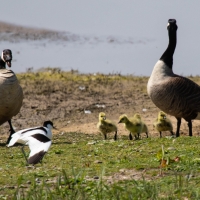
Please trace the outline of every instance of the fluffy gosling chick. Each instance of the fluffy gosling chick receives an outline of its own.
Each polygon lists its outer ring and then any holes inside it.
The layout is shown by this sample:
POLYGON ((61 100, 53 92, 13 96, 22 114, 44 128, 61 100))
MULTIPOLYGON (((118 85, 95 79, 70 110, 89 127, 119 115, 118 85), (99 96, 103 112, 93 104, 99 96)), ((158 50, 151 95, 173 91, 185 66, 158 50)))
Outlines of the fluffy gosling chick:
POLYGON ((147 139, 148 137, 148 128, 144 121, 142 119, 140 114, 138 113, 137 113, 131 118, 129 119, 134 121, 136 119, 140 119, 143 124, 143 127, 141 133, 146 133, 147 139))
POLYGON ((104 135, 104 139, 106 140, 107 138, 107 134, 113 132, 115 132, 114 139, 115 140, 117 140, 117 126, 111 121, 107 119, 106 118, 106 114, 104 112, 100 112, 99 115, 99 122, 97 123, 97 127, 100 132, 104 135))
POLYGON ((160 139, 162 136, 162 131, 170 131, 171 135, 174 135, 173 131, 173 127, 171 121, 167 118, 166 114, 162 111, 161 110, 158 114, 158 116, 156 120, 155 120, 153 125, 156 130, 159 131, 160 135, 160 139))
POLYGON ((131 140, 133 139, 132 134, 135 136, 135 139, 139 139, 140 134, 143 128, 143 124, 141 120, 141 117, 138 117, 138 115, 134 115, 134 117, 130 119, 124 114, 119 117, 119 122, 117 123, 124 123, 125 127, 128 131, 130 131, 129 135, 129 139, 131 140))

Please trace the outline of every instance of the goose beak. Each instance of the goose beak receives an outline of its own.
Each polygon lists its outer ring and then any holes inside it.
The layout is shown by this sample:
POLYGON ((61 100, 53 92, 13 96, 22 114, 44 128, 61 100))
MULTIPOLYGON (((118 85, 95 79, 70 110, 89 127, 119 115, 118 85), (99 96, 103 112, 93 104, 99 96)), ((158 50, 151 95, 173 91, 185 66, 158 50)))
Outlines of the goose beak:
POLYGON ((11 68, 11 61, 6 61, 6 62, 9 68, 10 66, 11 68))

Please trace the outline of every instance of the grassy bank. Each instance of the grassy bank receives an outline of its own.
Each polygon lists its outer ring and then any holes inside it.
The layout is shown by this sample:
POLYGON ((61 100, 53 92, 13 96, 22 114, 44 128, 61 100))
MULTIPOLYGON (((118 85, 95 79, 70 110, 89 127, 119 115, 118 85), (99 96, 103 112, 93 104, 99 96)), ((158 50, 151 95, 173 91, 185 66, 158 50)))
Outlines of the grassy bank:
POLYGON ((38 164, 34 167, 26 166, 19 146, 11 148, 1 147, 1 158, 0 183, 1 199, 8 197, 15 199, 199 199, 200 185, 200 150, 198 149, 199 137, 182 137, 175 139, 170 137, 164 138, 152 138, 135 141, 129 141, 127 137, 123 137, 117 141, 110 140, 104 141, 100 135, 89 135, 81 133, 61 133, 63 134, 54 135, 52 147, 44 159, 42 164, 38 164))
MULTIPOLYGON (((26 166, 25 161, 19 146, 8 148, 5 145, 8 129, 7 124, 2 125, 0 130, 3 135, 0 139, 0 199, 77 199, 81 200, 100 199, 122 200, 131 199, 172 199, 200 199, 200 151, 198 147, 199 143, 199 123, 193 125, 194 137, 188 137, 188 127, 182 123, 181 138, 163 137, 170 134, 164 133, 161 140, 152 128, 152 121, 157 115, 158 109, 153 105, 146 92, 147 77, 123 76, 119 74, 80 74, 76 71, 63 72, 59 69, 46 69, 39 72, 29 72, 17 75, 24 92, 24 100, 22 108, 19 114, 12 119, 16 130, 41 125, 44 120, 52 120, 59 131, 53 134, 53 143, 49 151, 44 158, 42 163, 35 166, 26 166), (103 140, 103 136, 97 133, 96 125, 99 111, 104 111, 112 119, 117 120, 119 116, 124 113, 131 115, 136 112, 140 112, 150 131, 150 137, 135 141, 130 141, 125 130, 119 132, 119 137, 117 141, 112 141, 113 136, 111 133, 108 140, 103 140), (64 127, 78 127, 88 123, 95 124, 89 128, 87 126, 79 131, 65 131, 64 127), (92 114, 85 114, 83 110, 90 110, 92 114), (100 108, 96 105, 105 105, 100 108), (146 111, 142 112, 144 107, 146 111)), ((188 77, 200 84, 200 77, 188 77)), ((26 146, 27 156, 29 151, 26 146)))

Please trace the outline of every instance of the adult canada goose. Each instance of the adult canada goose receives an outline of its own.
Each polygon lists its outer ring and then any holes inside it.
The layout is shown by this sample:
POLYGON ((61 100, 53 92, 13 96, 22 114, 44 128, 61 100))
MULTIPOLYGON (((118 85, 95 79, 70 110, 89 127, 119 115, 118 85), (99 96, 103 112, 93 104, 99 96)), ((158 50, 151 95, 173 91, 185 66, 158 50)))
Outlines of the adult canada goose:
POLYGON ((187 78, 174 74, 172 69, 173 63, 173 55, 175 50, 177 38, 176 34, 177 30, 176 19, 169 19, 167 29, 168 29, 169 41, 168 47, 161 57, 155 65, 152 72, 147 85, 147 90, 148 94, 152 101, 158 108, 166 113, 176 117, 177 121, 177 125, 176 136, 180 136, 180 132, 181 118, 184 118, 188 122, 189 132, 189 136, 192 136, 192 119, 200 119, 200 86, 194 82, 187 78))
POLYGON ((106 118, 106 114, 104 112, 100 112, 99 115, 99 122, 97 123, 97 127, 100 132, 101 132, 104 136, 105 141, 107 138, 107 134, 113 132, 115 132, 114 139, 115 140, 117 140, 117 127, 113 122, 106 118))
POLYGON ((22 105, 23 98, 23 94, 21 86, 19 84, 14 72, 11 70, 6 69, 6 63, 11 68, 12 54, 11 50, 7 49, 4 49, 0 57, 0 125, 1 125, 6 122, 8 122, 10 127, 10 134, 8 138, 7 143, 9 143, 12 134, 15 132, 12 126, 11 120, 13 116, 17 115, 19 112, 22 105))
POLYGON ((24 156, 27 162, 27 164, 36 164, 40 162, 50 147, 51 145, 52 134, 51 130, 53 127, 53 123, 50 121, 45 121, 43 125, 44 126, 38 127, 30 128, 18 131, 11 136, 12 137, 8 145, 8 147, 10 147, 17 143, 23 144, 22 149, 21 149, 24 156), (28 145, 30 149, 30 152, 28 160, 24 151, 24 146, 27 145, 28 145))
POLYGON ((135 139, 139 139, 140 135, 140 132, 141 134, 143 128, 143 124, 141 120, 141 118, 139 114, 135 114, 133 118, 128 118, 127 115, 124 114, 119 117, 119 122, 117 123, 124 123, 126 129, 130 132, 129 135, 129 139, 131 140, 133 139, 132 134, 135 136, 135 139))
POLYGON ((167 118, 166 114, 162 111, 161 110, 158 114, 158 116, 155 121, 154 120, 153 126, 160 134, 160 139, 162 136, 162 131, 170 131, 171 135, 174 135, 173 130, 173 126, 170 120, 170 119, 167 118))

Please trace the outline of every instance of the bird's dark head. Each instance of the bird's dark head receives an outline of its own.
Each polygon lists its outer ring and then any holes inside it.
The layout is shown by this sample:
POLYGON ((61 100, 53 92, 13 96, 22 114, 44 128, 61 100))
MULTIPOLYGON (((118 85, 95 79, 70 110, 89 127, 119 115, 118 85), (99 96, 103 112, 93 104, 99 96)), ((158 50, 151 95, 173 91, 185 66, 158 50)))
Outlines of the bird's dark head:
POLYGON ((52 128, 54 127, 52 122, 50 121, 45 121, 43 124, 43 126, 49 128, 50 125, 52 128))
POLYGON ((3 50, 1 57, 1 59, 9 66, 7 67, 11 67, 12 55, 12 51, 10 49, 7 49, 3 50))
POLYGON ((178 28, 178 26, 176 24, 176 20, 174 19, 170 19, 169 18, 167 27, 168 31, 169 31, 173 32, 177 30, 178 28))

